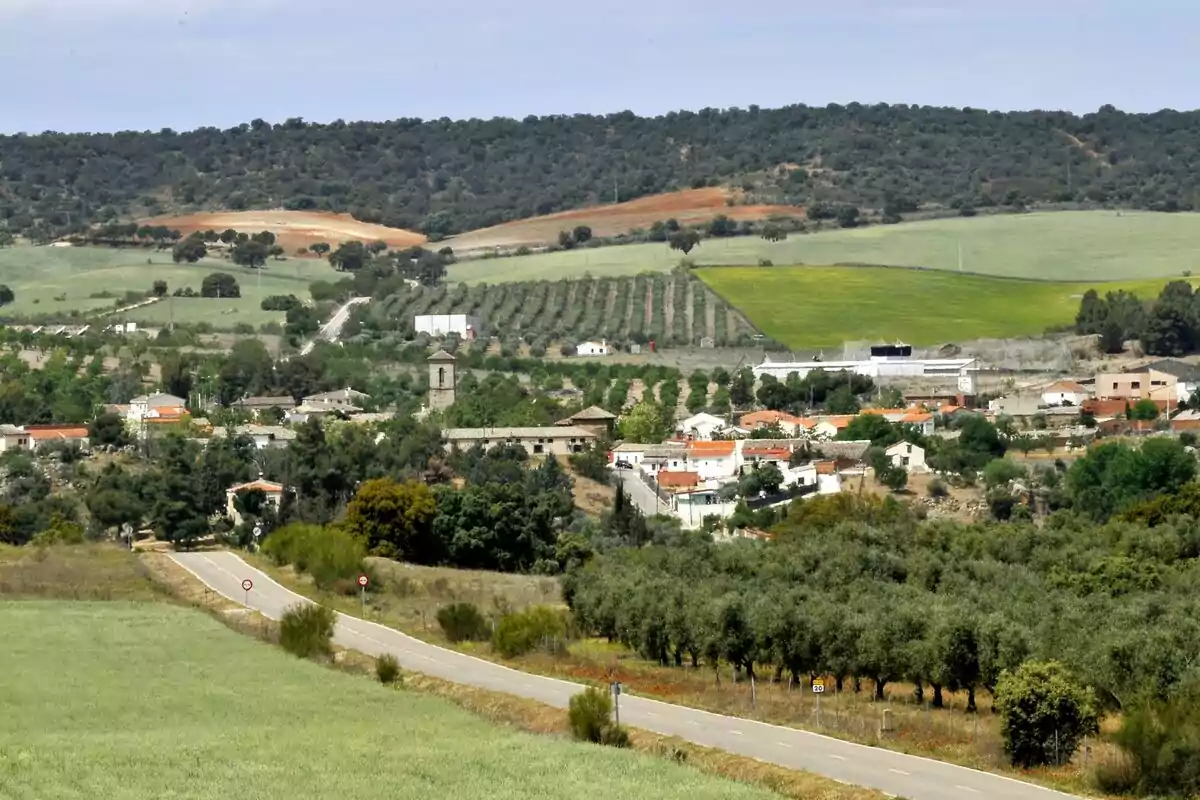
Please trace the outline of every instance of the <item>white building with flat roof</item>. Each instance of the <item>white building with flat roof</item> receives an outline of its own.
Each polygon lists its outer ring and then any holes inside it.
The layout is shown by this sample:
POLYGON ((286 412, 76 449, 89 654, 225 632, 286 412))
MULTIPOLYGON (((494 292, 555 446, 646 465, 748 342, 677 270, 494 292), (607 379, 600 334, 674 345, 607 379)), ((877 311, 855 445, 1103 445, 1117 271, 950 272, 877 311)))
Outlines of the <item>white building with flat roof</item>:
POLYGON ((425 333, 432 336, 439 337, 455 334, 464 339, 475 339, 480 330, 481 321, 479 317, 463 314, 428 314, 414 316, 414 328, 417 333, 425 333))
POLYGON ((785 362, 773 362, 768 357, 753 369, 756 379, 768 375, 782 381, 795 372, 801 379, 818 370, 837 373, 843 371, 865 376, 874 379, 892 377, 941 377, 958 379, 959 390, 972 394, 974 389, 974 375, 978 370, 977 361, 971 358, 939 359, 913 358, 911 346, 905 345, 871 347, 871 357, 862 360, 785 362))

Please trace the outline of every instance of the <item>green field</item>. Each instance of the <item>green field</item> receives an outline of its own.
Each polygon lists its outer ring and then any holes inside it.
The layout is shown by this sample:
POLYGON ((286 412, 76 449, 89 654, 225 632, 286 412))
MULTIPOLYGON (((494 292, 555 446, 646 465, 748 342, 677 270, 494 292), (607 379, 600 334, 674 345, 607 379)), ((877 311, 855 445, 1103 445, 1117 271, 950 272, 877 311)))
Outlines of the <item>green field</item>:
POLYGON ((36 602, 0 602, 0 695, 4 700, 4 724, 0 726, 0 793, 6 800, 192 798, 211 800, 328 797, 373 799, 646 797, 665 798, 767 798, 773 795, 649 756, 523 734, 490 725, 441 699, 389 689, 297 659, 232 631, 194 611, 163 604, 36 602))
POLYGON ((172 316, 176 322, 208 322, 219 328, 230 328, 239 323, 259 324, 284 318, 280 312, 265 312, 260 309, 261 298, 273 294, 294 294, 307 299, 309 283, 321 279, 335 280, 340 276, 323 261, 296 259, 268 262, 261 274, 218 259, 207 259, 196 264, 174 264, 168 252, 98 247, 64 248, 18 246, 0 249, 0 282, 12 287, 17 300, 3 310, 6 315, 24 317, 53 313, 66 314, 75 309, 84 313, 114 308, 114 299, 92 298, 88 296, 106 290, 122 297, 126 290, 148 291, 155 280, 166 280, 171 291, 188 286, 198 291, 203 277, 214 271, 228 272, 238 279, 242 296, 236 299, 175 298, 112 317, 113 322, 126 319, 149 324, 166 323, 172 316))
POLYGON ((1020 280, 906 269, 802 266, 765 268, 739 267, 700 269, 696 273, 767 335, 795 349, 826 347, 859 340, 888 341, 900 340, 916 345, 933 345, 982 338, 1037 336, 1049 328, 1073 323, 1082 294, 1092 287, 1103 293, 1125 288, 1150 301, 1167 281, 1161 278, 1098 284, 1020 280))
MULTIPOLYGON (((1123 211, 1066 211, 943 219, 791 236, 783 242, 771 243, 755 236, 703 241, 688 257, 698 265, 756 265, 761 257, 778 264, 865 263, 892 266, 919 266, 957 272, 961 247, 963 271, 997 276, 1057 280, 1117 280, 1182 275, 1186 270, 1200 274, 1200 214, 1169 214, 1123 211)), ((682 255, 663 244, 638 244, 489 260, 465 261, 450 268, 450 279, 474 283, 577 277, 586 273, 599 276, 636 274, 645 271, 666 271, 677 265, 682 255)))

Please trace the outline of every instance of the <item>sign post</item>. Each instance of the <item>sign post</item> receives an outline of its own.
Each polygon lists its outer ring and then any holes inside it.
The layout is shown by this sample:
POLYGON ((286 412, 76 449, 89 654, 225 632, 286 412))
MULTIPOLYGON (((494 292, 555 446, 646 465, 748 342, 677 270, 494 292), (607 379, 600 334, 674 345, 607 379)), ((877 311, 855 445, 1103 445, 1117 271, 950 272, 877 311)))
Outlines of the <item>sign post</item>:
POLYGON ((248 599, 249 593, 253 587, 253 581, 248 578, 242 581, 241 586, 245 593, 245 602, 244 604, 248 609, 249 605, 248 599))
POLYGON ((812 690, 816 698, 816 713, 818 726, 821 720, 821 696, 825 691, 825 683, 824 678, 814 678, 812 681, 812 690))
POLYGON ((619 727, 620 723, 619 718, 619 698, 622 691, 622 687, 620 682, 614 681, 610 686, 614 700, 614 710, 615 724, 619 727))
POLYGON ((361 615, 364 620, 366 618, 365 609, 365 590, 369 583, 369 579, 367 575, 361 573, 357 580, 357 582, 360 588, 360 598, 362 611, 361 615))

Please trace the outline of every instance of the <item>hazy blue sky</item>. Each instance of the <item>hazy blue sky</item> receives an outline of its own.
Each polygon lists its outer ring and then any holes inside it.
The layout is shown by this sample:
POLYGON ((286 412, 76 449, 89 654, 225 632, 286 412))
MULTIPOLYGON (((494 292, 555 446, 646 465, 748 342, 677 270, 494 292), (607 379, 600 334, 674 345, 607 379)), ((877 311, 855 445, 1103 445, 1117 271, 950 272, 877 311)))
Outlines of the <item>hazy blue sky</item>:
POLYGON ((297 115, 309 120, 511 116, 625 110, 648 114, 683 108, 883 101, 1009 109, 1052 108, 1087 112, 1107 103, 1129 111, 1200 107, 1199 3, 1194 0, 764 0, 607 0, 589 3, 556 0, 0 0, 0 132, 226 127, 258 117, 275 122, 297 115))

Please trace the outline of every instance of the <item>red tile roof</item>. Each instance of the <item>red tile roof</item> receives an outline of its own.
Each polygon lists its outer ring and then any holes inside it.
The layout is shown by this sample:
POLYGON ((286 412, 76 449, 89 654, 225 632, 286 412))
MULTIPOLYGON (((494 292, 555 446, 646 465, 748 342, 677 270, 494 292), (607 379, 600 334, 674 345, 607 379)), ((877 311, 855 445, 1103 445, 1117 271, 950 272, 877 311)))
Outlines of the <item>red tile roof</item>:
POLYGON ((63 439, 88 439, 89 433, 87 426, 69 425, 29 425, 26 429, 32 441, 45 441, 63 439))
POLYGON ((657 478, 659 486, 666 488, 693 488, 699 484, 699 474, 694 472, 678 471, 669 471, 663 470, 658 473, 657 478))
POLYGON ((735 449, 735 442, 731 441, 692 441, 687 444, 689 455, 697 457, 720 457, 733 456, 735 449))

